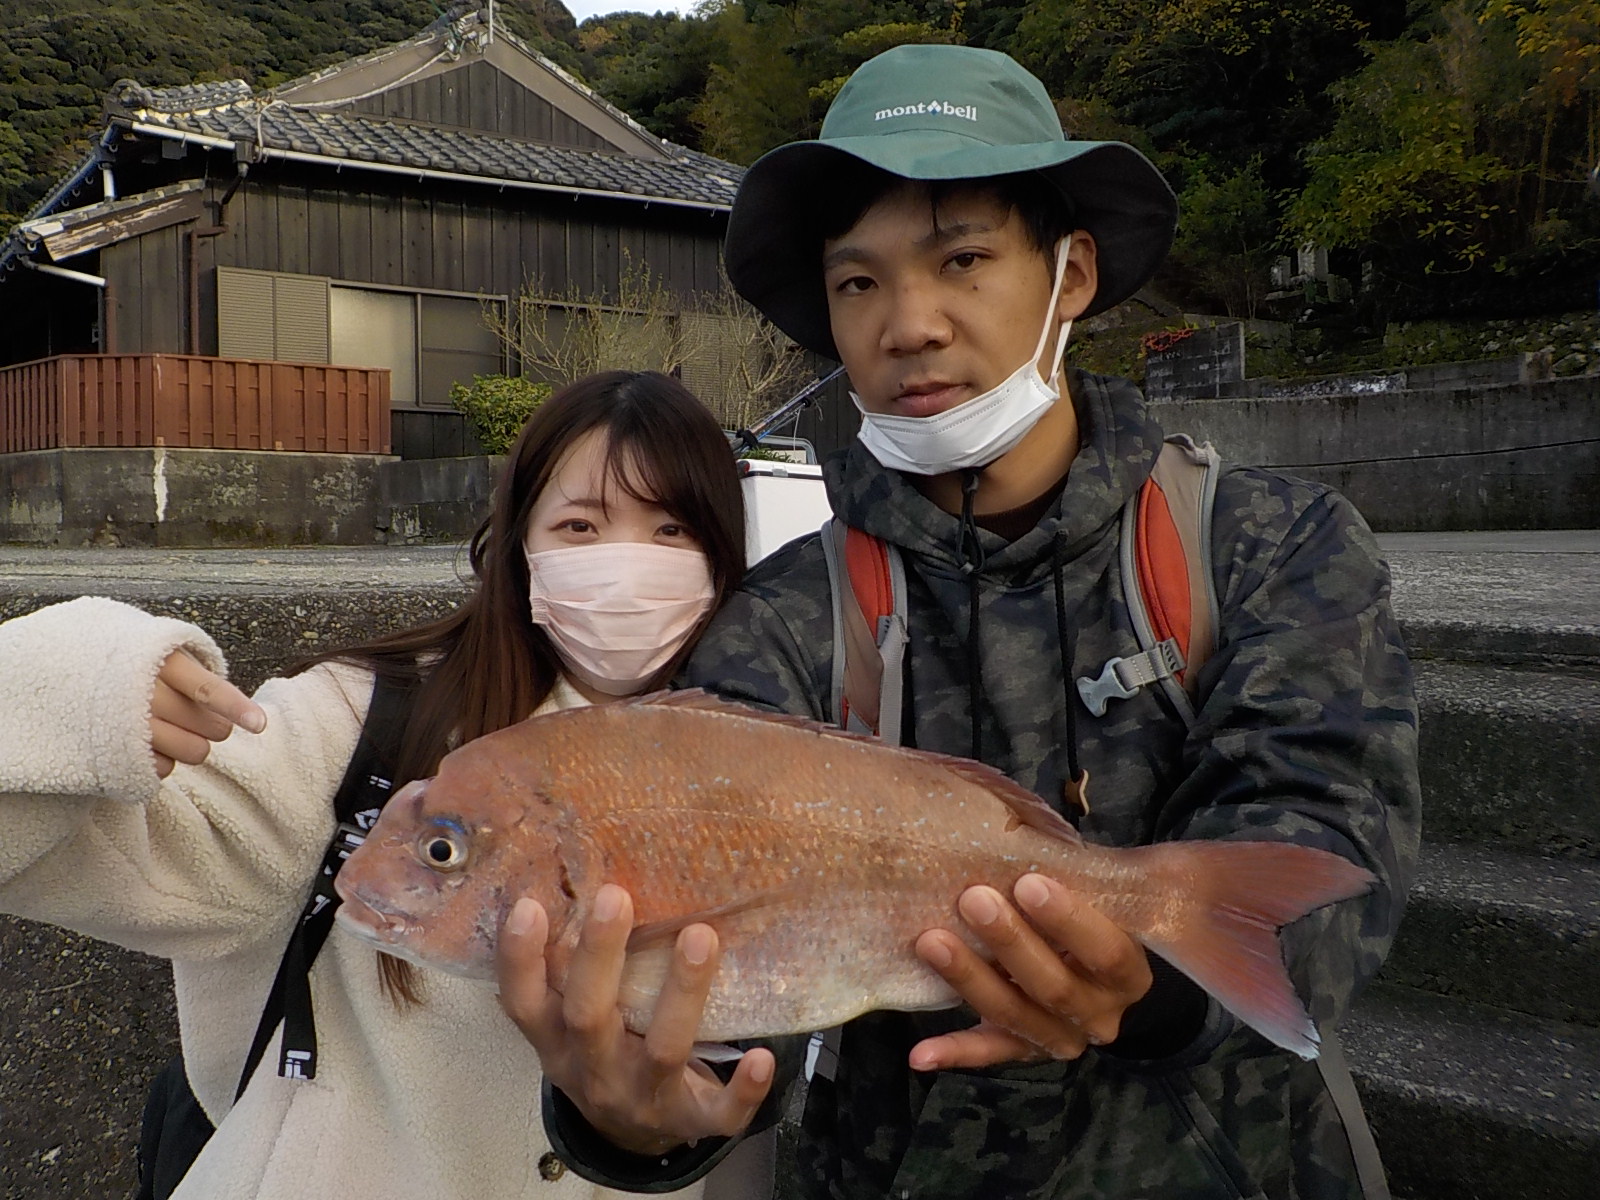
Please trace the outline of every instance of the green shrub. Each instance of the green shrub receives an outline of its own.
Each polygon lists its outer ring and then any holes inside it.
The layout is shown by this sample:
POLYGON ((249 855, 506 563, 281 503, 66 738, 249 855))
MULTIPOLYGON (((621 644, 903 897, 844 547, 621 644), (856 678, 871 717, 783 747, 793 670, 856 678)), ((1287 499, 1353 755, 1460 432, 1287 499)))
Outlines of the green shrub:
POLYGON ((471 385, 456 383, 450 389, 451 404, 466 417, 484 451, 492 455, 504 454, 511 448, 526 421, 553 390, 550 384, 501 375, 475 375, 471 385))
POLYGON ((776 461, 783 462, 792 461, 789 455, 780 451, 760 446, 753 448, 741 445, 734 447, 734 454, 736 459, 746 459, 764 461, 776 461))

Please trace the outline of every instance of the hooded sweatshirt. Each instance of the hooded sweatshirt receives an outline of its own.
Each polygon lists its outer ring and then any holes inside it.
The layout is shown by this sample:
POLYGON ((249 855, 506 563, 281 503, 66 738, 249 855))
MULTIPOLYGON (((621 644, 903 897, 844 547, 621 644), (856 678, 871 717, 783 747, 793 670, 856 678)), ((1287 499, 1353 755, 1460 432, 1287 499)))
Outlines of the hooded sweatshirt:
MULTIPOLYGON (((1163 437, 1131 383, 1076 372, 1070 384, 1083 442, 1062 487, 1033 528, 1009 542, 935 506, 902 474, 884 469, 856 442, 825 467, 831 505, 842 519, 899 547, 906 567, 909 634, 903 742, 925 750, 980 757, 1063 811, 1091 841, 1115 845, 1233 837, 1294 842, 1341 854, 1377 876, 1371 893, 1316 911, 1282 931, 1296 989, 1322 1027, 1335 1026, 1386 955, 1411 881, 1419 830, 1415 705, 1409 665, 1389 604, 1388 576, 1370 532, 1350 504, 1329 488, 1258 469, 1229 468, 1218 482, 1211 567, 1221 612, 1217 649, 1200 672, 1196 723, 1188 730, 1154 687, 1092 716, 1070 681, 1098 675, 1110 657, 1139 653, 1119 569, 1120 510, 1150 474, 1163 437), (1086 816, 1063 805, 1069 737, 1090 780, 1086 816)), ((867 1014, 843 1027, 836 1078, 811 1082, 795 1173, 805 1197, 1071 1198, 1350 1197, 1359 1195, 1347 1142, 1314 1063, 1300 1061, 1158 973, 1158 987, 1128 1014, 1119 1042, 1071 1061, 918 1074, 907 1067, 908 1050, 921 1038, 974 1023, 972 1011, 867 1014)), ((831 593, 819 538, 796 540, 759 564, 698 645, 685 680, 743 702, 834 723, 831 593)), ((545 1108, 556 1147, 585 1174, 640 1188, 639 1164, 603 1154, 558 1095, 545 1108)), ((779 1060, 793 1072, 793 1046, 779 1060)))

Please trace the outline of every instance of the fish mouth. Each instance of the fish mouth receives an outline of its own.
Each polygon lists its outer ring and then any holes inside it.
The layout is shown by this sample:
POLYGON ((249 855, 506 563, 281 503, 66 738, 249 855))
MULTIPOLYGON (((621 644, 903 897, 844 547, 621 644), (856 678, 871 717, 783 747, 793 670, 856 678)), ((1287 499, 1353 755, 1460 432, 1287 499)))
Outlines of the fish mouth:
POLYGON ((346 894, 341 891, 343 901, 335 914, 336 922, 357 937, 384 948, 390 947, 404 934, 410 923, 403 915, 388 911, 353 892, 346 894))
POLYGON ((493 966, 421 953, 405 940, 413 924, 403 916, 388 916, 353 897, 344 901, 335 914, 335 922, 353 937, 372 946, 379 951, 422 968, 444 972, 466 979, 492 985, 497 977, 493 966))

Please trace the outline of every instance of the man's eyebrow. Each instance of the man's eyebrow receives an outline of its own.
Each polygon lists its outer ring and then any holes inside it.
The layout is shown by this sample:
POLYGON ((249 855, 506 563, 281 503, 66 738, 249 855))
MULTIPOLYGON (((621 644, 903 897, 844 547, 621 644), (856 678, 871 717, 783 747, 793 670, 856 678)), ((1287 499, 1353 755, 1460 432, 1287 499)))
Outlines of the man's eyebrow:
MULTIPOLYGON (((927 250, 968 236, 992 233, 999 227, 996 223, 979 220, 973 220, 938 226, 914 243, 914 248, 920 251, 927 250)), ((865 250, 847 243, 837 247, 825 255, 822 261, 822 268, 824 272, 842 264, 868 262, 870 257, 865 250)))
POLYGON ((822 260, 822 268, 824 273, 836 266, 851 262, 865 262, 868 257, 866 252, 857 247, 846 244, 827 253, 822 260))

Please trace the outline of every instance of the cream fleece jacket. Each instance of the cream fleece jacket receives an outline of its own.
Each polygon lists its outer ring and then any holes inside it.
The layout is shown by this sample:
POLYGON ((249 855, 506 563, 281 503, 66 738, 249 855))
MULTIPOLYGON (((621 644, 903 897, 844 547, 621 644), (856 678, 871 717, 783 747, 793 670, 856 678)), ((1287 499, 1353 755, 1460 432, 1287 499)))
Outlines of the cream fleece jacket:
MULTIPOLYGON (((330 665, 264 684, 255 696, 268 715, 263 734, 236 731, 198 767, 179 766, 165 782, 156 776, 147 723, 155 677, 169 653, 182 647, 214 671, 226 670, 220 650, 201 629, 102 598, 83 598, 0 624, 0 909, 171 959, 184 1054, 192 1087, 218 1129, 177 1192, 174 1200, 289 1200, 320 1193, 348 1200, 591 1200, 618 1195, 565 1171, 553 1182, 541 1177, 540 1160, 549 1150, 539 1115, 539 1060, 485 986, 428 971, 421 1005, 398 1011, 379 991, 375 951, 335 927, 310 974, 319 1036, 319 1075, 310 1082, 278 1078, 274 1042, 237 1105, 232 1095, 276 968, 334 827, 332 801, 364 718, 372 677, 359 669, 330 665)), ((570 688, 561 687, 548 708, 584 703, 570 688)), ((727 1196, 754 1194, 729 1178, 727 1196)))

